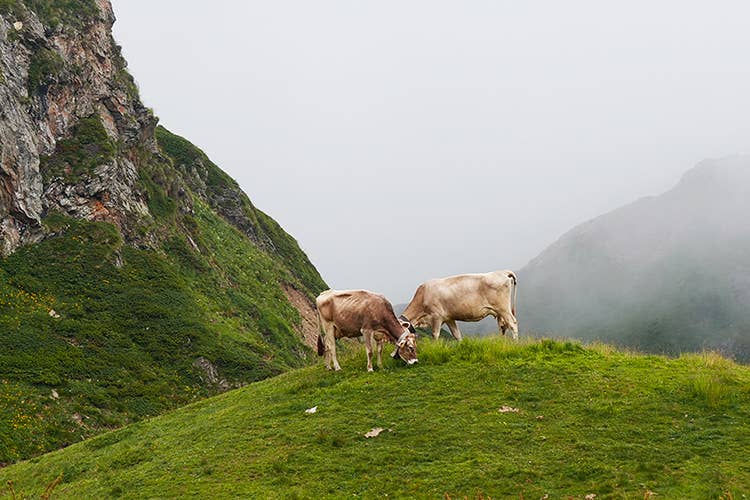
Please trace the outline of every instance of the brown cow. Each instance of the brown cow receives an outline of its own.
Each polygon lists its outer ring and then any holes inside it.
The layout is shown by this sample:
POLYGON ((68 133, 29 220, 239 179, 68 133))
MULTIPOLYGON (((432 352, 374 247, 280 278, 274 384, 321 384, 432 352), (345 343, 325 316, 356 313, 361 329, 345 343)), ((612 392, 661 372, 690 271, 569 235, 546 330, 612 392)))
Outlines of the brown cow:
POLYGON ((342 291, 328 290, 321 293, 316 300, 318 315, 322 337, 318 336, 318 355, 324 355, 327 369, 341 370, 336 355, 335 340, 339 338, 364 336, 367 355, 367 369, 372 372, 372 344, 374 339, 378 344, 378 364, 382 369, 382 343, 385 338, 397 344, 392 357, 399 357, 410 365, 418 361, 416 351, 416 337, 410 324, 397 318, 390 303, 384 296, 363 290, 354 290, 342 291))
POLYGON ((475 322, 491 315, 496 318, 499 330, 504 334, 509 327, 512 331, 514 340, 518 338, 518 324, 515 314, 515 302, 517 279, 512 271, 505 270, 488 273, 460 275, 427 281, 419 286, 413 298, 399 319, 408 322, 417 327, 431 327, 435 340, 439 337, 442 324, 446 323, 455 339, 461 340, 461 333, 455 321, 475 322))

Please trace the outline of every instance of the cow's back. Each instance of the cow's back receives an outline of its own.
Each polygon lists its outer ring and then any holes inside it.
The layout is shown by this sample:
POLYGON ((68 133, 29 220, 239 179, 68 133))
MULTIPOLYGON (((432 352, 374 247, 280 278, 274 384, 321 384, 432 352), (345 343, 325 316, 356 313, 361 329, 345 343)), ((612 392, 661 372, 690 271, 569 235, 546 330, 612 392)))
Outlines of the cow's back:
POLYGON ((425 308, 443 316, 447 319, 465 321, 477 321, 498 311, 508 299, 507 293, 512 282, 505 271, 487 273, 467 274, 432 280, 424 283, 424 300, 425 308))
POLYGON ((362 329, 381 329, 384 323, 390 319, 388 315, 395 317, 390 303, 381 295, 364 290, 348 290, 342 291, 328 290, 320 295, 316 301, 322 320, 333 323, 340 334, 344 336, 359 336, 362 329))
POLYGON ((316 299, 316 307, 321 321, 329 322, 333 322, 333 305, 334 297, 336 292, 330 289, 320 293, 316 299))

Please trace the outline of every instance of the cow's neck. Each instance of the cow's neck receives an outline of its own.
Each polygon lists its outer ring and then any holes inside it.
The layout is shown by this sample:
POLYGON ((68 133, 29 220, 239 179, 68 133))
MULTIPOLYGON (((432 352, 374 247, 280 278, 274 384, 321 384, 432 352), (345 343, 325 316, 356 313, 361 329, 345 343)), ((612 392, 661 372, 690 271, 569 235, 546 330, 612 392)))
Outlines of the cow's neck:
POLYGON ((396 343, 400 339, 402 335, 406 330, 403 328, 398 320, 391 322, 389 321, 385 329, 392 342, 396 343))
POLYGON ((412 308, 410 304, 401 316, 408 322, 416 327, 420 326, 423 319, 424 319, 425 314, 420 314, 416 307, 412 308))
POLYGON ((388 337, 389 335, 391 342, 395 343, 400 339, 402 334, 404 333, 401 328, 400 328, 396 330, 392 329, 387 329, 388 337))

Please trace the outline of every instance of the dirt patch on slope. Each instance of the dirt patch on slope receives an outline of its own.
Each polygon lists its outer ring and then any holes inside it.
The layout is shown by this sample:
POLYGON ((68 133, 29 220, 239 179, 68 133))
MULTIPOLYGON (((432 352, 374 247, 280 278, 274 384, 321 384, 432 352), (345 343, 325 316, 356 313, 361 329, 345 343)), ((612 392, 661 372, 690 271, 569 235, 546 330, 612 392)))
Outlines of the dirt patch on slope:
POLYGON ((314 350, 316 349, 319 329, 318 325, 317 314, 314 303, 303 293, 288 284, 283 284, 282 287, 290 303, 299 311, 302 321, 300 325, 297 325, 296 329, 301 336, 305 344, 314 350))

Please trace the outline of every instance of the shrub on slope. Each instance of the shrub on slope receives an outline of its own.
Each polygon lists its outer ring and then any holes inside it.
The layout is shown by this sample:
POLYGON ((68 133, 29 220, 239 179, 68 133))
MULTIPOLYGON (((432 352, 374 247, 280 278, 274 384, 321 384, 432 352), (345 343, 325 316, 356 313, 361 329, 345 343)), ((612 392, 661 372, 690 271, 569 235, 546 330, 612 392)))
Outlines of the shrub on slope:
POLYGON ((274 375, 290 367, 300 366, 309 353, 292 327, 300 322, 299 312, 287 302, 280 284, 297 281, 286 269, 205 206, 197 204, 194 217, 193 236, 203 250, 191 248, 184 233, 174 230, 161 251, 136 249, 123 244, 118 232, 110 224, 85 222, 53 214, 45 222, 57 235, 38 244, 24 247, 0 262, 0 327, 4 347, 0 353, 0 463, 7 463, 65 445, 107 429, 164 411, 227 388, 274 375), (222 380, 209 381, 205 372, 195 364, 201 357, 213 365, 222 380))

